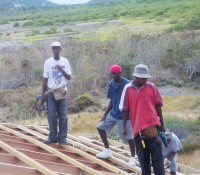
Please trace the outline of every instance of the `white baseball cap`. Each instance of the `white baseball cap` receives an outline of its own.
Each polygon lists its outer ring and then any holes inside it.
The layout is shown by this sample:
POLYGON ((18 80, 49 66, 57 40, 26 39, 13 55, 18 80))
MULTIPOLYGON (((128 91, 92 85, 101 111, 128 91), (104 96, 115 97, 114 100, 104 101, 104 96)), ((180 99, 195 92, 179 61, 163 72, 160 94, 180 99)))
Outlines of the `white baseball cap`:
POLYGON ((52 43, 51 46, 52 47, 56 46, 57 47, 61 47, 61 43, 57 41, 56 41, 52 43))

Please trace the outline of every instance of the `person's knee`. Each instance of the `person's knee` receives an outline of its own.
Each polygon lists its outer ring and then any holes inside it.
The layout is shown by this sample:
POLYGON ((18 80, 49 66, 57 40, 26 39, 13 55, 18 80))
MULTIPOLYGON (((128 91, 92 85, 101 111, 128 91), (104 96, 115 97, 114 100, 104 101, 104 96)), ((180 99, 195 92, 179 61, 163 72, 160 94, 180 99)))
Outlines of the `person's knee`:
POLYGON ((98 132, 100 133, 104 133, 106 131, 97 127, 98 132))

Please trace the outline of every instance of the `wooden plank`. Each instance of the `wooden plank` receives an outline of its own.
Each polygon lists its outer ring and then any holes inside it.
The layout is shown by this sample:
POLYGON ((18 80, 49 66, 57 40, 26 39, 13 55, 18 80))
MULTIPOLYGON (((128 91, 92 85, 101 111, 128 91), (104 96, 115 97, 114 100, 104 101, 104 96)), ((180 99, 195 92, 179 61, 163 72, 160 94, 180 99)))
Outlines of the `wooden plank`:
MULTIPOLYGON (((72 147, 61 145, 65 148, 74 152, 75 152, 80 155, 87 158, 92 161, 93 161, 111 171, 117 174, 125 174, 123 175, 127 174, 128 175, 128 173, 126 173, 126 172, 119 169, 113 166, 112 166, 109 164, 93 156, 89 155, 89 154, 82 151, 73 147, 72 147)), ((39 130, 44 133, 47 134, 47 132, 43 129, 40 130, 39 128, 35 127, 34 128, 39 130)), ((74 144, 78 144, 77 143, 71 140, 68 141, 74 146, 76 145, 74 144)), ((80 145, 79 142, 78 145, 80 145)))
POLYGON ((34 168, 40 172, 46 175, 55 175, 57 174, 47 168, 36 161, 32 159, 24 154, 18 151, 5 143, 1 141, 0 142, 0 147, 2 148, 11 154, 27 164, 34 168))
MULTIPOLYGON (((69 134, 68 135, 68 141, 76 147, 82 149, 82 150, 86 150, 91 153, 96 155, 96 154, 101 152, 99 151, 97 151, 100 150, 102 150, 102 147, 96 145, 91 143, 89 143, 76 137, 69 134), (88 146, 86 146, 82 144, 79 143, 84 143, 88 146), (96 146, 98 149, 98 150, 97 149, 96 151, 96 146)), ((128 163, 121 159, 117 158, 113 156, 108 159, 109 160, 121 166, 126 169, 130 170, 138 174, 141 174, 141 169, 139 167, 135 167, 128 165, 128 163)), ((48 134, 48 130, 39 128, 37 127, 33 127, 37 130, 46 134, 48 134)), ((128 160, 130 159, 126 157, 127 161, 128 160)), ((117 154, 116 152, 115 154, 117 154)), ((122 156, 121 154, 120 156, 122 156)), ((100 158, 99 160, 101 160, 100 158)))
POLYGON ((38 146, 55 155, 66 161, 75 166, 80 168, 80 169, 89 173, 89 174, 96 175, 100 175, 103 174, 93 169, 88 167, 85 165, 62 153, 53 148, 52 148, 49 146, 39 141, 19 132, 9 128, 2 125, 0 125, 0 128, 3 130, 13 134, 26 140, 38 146))
MULTIPOLYGON (((36 155, 32 153, 30 157, 31 158, 35 160, 49 169, 58 173, 65 173, 67 172, 74 175, 79 175, 80 173, 80 169, 74 166, 68 164, 64 161, 60 163, 58 160, 58 157, 54 156, 54 157, 53 161, 47 157, 51 156, 50 157, 53 155, 48 155, 44 154, 43 156, 42 153, 39 157, 39 159, 37 159, 38 157, 33 155, 36 155)), ((10 164, 14 164, 14 165, 27 167, 27 164, 26 164, 20 160, 13 156, 9 154, 1 153, 0 152, 0 157, 1 157, 0 161, 1 163, 10 164)), ((25 154, 28 156, 31 154, 25 154)), ((27 151, 24 152, 27 153, 27 151)), ((38 154, 37 152, 36 154, 38 154)))
POLYGON ((13 165, 2 163, 0 163, 0 174, 3 175, 42 175, 42 173, 41 173, 36 170, 35 169, 26 167, 13 165))
POLYGON ((196 174, 200 175, 200 170, 195 169, 185 165, 179 163, 178 165, 179 171, 180 172, 184 173, 185 174, 195 174, 198 175, 196 174))

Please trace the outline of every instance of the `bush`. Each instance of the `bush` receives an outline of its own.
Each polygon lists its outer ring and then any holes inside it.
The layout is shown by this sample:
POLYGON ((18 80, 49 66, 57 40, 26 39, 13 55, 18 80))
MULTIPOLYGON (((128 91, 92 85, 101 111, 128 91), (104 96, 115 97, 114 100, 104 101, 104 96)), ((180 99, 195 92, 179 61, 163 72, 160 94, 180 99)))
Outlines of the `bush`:
POLYGON ((13 26, 14 27, 19 27, 20 25, 20 23, 16 22, 15 22, 13 26))
POLYGON ((44 34, 48 35, 51 34, 56 34, 57 32, 56 28, 52 27, 54 28, 51 28, 45 31, 44 34))
POLYGON ((69 32, 73 32, 73 29, 67 28, 65 28, 63 32, 68 33, 69 32))
POLYGON ((123 76, 130 80, 132 79, 132 76, 135 65, 132 61, 122 61, 124 62, 119 64, 121 65, 123 72, 123 76))
POLYGON ((85 93, 81 95, 76 98, 75 100, 80 108, 83 109, 86 107, 94 104, 93 98, 90 94, 86 93, 85 93))
POLYGON ((187 121, 184 121, 183 119, 175 117, 165 117, 165 127, 169 129, 174 133, 181 139, 186 138, 189 134, 189 130, 186 125, 187 121))
POLYGON ((34 26, 35 24, 35 22, 33 21, 28 21, 23 24, 24 28, 26 26, 34 26))
POLYGON ((40 31, 35 29, 33 30, 32 31, 32 32, 28 34, 25 35, 27 36, 31 36, 40 35, 40 31))
POLYGON ((42 80, 42 78, 43 68, 39 67, 35 67, 33 70, 33 73, 35 80, 40 81, 38 80, 42 80))
POLYGON ((199 90, 200 89, 200 85, 199 85, 196 84, 191 87, 194 89, 199 90))

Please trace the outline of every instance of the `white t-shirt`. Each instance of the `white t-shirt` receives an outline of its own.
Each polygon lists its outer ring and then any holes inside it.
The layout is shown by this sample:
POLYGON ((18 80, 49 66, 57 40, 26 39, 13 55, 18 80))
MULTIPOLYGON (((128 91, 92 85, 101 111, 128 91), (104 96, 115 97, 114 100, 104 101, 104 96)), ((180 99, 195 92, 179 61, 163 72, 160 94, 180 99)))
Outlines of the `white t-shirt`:
POLYGON ((173 152, 177 152, 181 150, 182 149, 182 145, 180 141, 177 136, 173 133, 172 132, 171 141, 166 149, 166 147, 165 147, 163 143, 162 144, 162 152, 164 157, 166 156, 173 151, 173 152))
POLYGON ((44 66, 43 78, 48 78, 48 82, 47 84, 48 88, 53 89, 57 89, 59 88, 67 85, 67 80, 61 72, 56 68, 56 64, 57 65, 61 66, 64 71, 68 74, 71 75, 71 70, 70 65, 68 61, 69 60, 61 56, 59 60, 56 60, 52 57, 45 61, 44 66))

